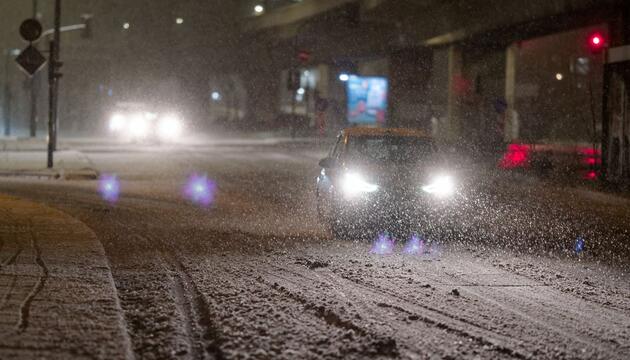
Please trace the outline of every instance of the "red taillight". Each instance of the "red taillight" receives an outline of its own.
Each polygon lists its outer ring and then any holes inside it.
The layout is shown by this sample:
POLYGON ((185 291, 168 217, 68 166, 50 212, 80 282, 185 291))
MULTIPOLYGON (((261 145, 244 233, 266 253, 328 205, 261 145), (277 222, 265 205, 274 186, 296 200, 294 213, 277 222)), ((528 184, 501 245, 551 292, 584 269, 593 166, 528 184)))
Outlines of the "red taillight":
POLYGON ((499 164, 500 167, 506 169, 525 167, 529 166, 528 165, 530 148, 529 145, 517 144, 509 144, 506 152, 501 160, 499 164))

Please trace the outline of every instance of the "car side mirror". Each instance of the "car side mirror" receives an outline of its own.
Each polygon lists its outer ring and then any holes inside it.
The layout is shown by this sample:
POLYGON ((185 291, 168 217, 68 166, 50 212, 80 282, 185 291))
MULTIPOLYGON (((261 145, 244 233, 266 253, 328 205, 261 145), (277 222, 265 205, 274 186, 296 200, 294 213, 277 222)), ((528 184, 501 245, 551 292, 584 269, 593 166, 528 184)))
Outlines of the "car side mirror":
POLYGON ((334 167, 336 162, 334 158, 328 157, 319 161, 319 166, 323 168, 329 168, 334 167))

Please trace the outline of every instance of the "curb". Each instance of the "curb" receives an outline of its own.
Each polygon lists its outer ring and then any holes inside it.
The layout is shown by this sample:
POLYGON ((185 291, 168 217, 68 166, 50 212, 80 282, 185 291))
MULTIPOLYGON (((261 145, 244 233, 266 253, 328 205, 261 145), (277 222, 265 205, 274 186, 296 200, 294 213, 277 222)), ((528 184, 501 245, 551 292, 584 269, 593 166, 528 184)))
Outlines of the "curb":
POLYGON ((4 296, 0 301, 1 314, 0 331, 0 358, 60 358, 83 357, 101 359, 121 358, 130 359, 134 358, 130 339, 111 270, 104 249, 97 236, 89 227, 77 219, 61 211, 33 202, 7 196, 0 195, 0 253, 5 260, 0 266, 0 274, 9 280, 0 284, 4 296))
POLYGON ((99 176, 99 172, 93 169, 66 170, 62 169, 56 170, 55 168, 50 170, 28 170, 6 171, 0 171, 0 177, 11 177, 31 179, 67 180, 96 180, 99 176))

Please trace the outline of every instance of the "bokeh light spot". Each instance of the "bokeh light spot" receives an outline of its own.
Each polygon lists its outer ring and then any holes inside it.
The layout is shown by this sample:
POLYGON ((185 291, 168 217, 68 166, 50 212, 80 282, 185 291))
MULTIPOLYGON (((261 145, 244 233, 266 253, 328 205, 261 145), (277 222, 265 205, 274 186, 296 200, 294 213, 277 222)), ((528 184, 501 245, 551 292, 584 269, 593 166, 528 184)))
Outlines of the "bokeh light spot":
POLYGON ((585 242, 584 238, 580 237, 579 236, 576 240, 574 248, 575 253, 578 254, 579 254, 585 250, 585 242))
POLYGON ((370 253, 374 254, 383 255, 388 255, 393 253, 394 249, 395 242, 389 234, 388 232, 384 232, 378 236, 373 245, 371 249, 370 253))
POLYGON ((424 239, 419 236, 416 234, 412 234, 412 235, 406 244, 403 250, 404 253, 410 255, 420 255, 423 253, 424 249, 424 239))
POLYGON ((114 203, 118 201, 120 193, 120 183, 116 175, 112 174, 104 174, 99 177, 98 190, 102 198, 107 202, 114 203))
POLYGON ((206 207, 211 205, 214 202, 216 190, 216 183, 208 178, 207 175, 201 175, 193 174, 188 179, 184 191, 184 196, 190 201, 198 205, 206 207))

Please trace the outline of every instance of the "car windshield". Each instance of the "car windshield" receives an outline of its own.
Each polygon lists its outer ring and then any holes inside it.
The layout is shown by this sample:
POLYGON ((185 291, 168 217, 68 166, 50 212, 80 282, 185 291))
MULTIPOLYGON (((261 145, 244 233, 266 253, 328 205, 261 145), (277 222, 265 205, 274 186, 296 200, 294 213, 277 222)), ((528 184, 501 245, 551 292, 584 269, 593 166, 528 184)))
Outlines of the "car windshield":
POLYGON ((406 136, 359 136, 350 138, 347 145, 347 156, 349 160, 363 162, 382 162, 405 163, 416 163, 422 160, 428 160, 435 152, 434 146, 431 140, 416 137, 406 136))

